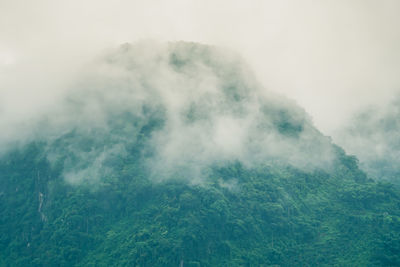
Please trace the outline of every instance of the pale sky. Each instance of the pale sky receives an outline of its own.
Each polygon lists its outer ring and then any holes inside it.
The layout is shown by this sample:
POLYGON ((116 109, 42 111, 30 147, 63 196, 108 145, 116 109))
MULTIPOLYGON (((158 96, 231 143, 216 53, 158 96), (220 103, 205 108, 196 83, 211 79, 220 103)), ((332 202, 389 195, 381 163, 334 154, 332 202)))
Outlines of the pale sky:
POLYGON ((63 90, 67 90, 68 77, 73 76, 80 66, 105 50, 126 42, 133 42, 144 39, 153 39, 165 41, 185 40, 224 46, 237 51, 250 65, 265 87, 295 100, 310 113, 317 127, 324 133, 329 135, 355 111, 366 105, 384 103, 394 96, 400 89, 400 0, 274 0, 249 0, 244 1, 225 0, 215 1, 208 0, 196 1, 185 0, 107 1, 103 0, 71 1, 39 0, 35 1, 9 0, 0 0, 0 114, 0 120, 25 119, 51 101, 63 90))

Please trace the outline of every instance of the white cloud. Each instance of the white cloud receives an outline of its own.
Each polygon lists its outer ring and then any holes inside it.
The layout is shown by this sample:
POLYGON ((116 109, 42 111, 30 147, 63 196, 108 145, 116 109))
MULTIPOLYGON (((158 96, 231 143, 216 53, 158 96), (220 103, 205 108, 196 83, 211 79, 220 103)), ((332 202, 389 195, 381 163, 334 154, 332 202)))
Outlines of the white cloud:
POLYGON ((2 128, 11 127, 5 122, 32 116, 59 96, 68 85, 69 78, 81 70, 82 65, 103 51, 118 44, 149 38, 166 41, 182 40, 221 45, 240 52, 266 87, 294 99, 310 113, 318 127, 329 134, 336 128, 355 110, 367 104, 387 101, 400 86, 400 54, 398 48, 400 41, 399 17, 397 13, 400 7, 400 2, 395 0, 314 1, 310 0, 263 1, 259 0, 247 1, 189 1, 185 0, 117 1, 57 1, 41 0, 37 1, 3 0, 0 4, 0 47, 7 47, 12 53, 0 51, 2 62, 14 63, 0 79, 1 119, 2 128))

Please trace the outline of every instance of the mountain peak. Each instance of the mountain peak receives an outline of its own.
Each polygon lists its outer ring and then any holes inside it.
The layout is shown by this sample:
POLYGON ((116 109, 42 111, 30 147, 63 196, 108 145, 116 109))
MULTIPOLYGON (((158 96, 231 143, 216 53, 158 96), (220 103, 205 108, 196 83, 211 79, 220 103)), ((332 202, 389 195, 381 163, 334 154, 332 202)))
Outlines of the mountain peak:
MULTIPOLYGON (((114 146, 121 148, 132 146, 140 139, 144 143, 144 154, 149 155, 145 160, 157 179, 164 179, 170 176, 181 176, 199 178, 212 166, 238 161, 247 166, 253 167, 270 162, 278 162, 304 169, 327 168, 335 158, 333 146, 329 138, 325 137, 312 125, 311 120, 304 110, 291 101, 268 91, 258 82, 248 66, 236 54, 217 47, 185 42, 169 43, 143 42, 136 44, 124 44, 118 49, 102 57, 83 75, 63 105, 62 112, 68 111, 68 116, 72 118, 70 127, 87 131, 96 127, 98 137, 89 137, 96 140, 113 133, 105 149, 114 150, 114 146)), ((82 152, 84 158, 89 158, 88 152, 82 151, 77 147, 78 154, 82 152)), ((78 180, 69 172, 69 180, 78 180)), ((99 153, 98 157, 107 157, 107 154, 99 153)), ((97 155, 92 150, 90 155, 97 155)), ((94 164, 93 169, 100 168, 94 164)))

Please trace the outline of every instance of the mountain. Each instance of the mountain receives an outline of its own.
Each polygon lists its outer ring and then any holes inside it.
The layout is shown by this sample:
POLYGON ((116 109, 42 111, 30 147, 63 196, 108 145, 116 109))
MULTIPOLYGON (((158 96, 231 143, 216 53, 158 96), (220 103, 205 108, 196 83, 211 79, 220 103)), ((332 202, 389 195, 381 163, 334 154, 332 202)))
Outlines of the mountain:
POLYGON ((360 167, 372 177, 377 180, 384 180, 392 182, 396 184, 400 184, 400 97, 398 96, 384 106, 372 106, 357 113, 350 121, 347 126, 342 129, 338 134, 338 139, 343 146, 351 153, 357 156, 360 160, 360 167))
POLYGON ((17 142, 1 156, 0 164, 0 265, 7 266, 317 266, 400 266, 400 190, 393 184, 375 182, 359 169, 357 157, 351 156, 316 129, 307 113, 291 101, 267 91, 261 86, 241 58, 233 52, 211 46, 183 42, 163 44, 152 42, 144 42, 133 45, 125 44, 115 51, 108 52, 87 66, 60 103, 37 120, 24 139, 17 142))

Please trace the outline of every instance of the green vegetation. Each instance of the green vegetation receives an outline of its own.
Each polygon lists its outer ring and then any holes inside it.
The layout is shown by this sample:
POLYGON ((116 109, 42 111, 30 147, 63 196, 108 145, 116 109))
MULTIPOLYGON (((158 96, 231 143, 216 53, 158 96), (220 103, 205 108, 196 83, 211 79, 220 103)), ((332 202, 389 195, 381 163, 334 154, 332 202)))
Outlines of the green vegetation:
POLYGON ((400 266, 400 189, 394 185, 372 181, 358 167, 358 159, 350 156, 315 129, 306 113, 288 100, 263 97, 256 85, 242 69, 240 61, 224 57, 207 46, 180 43, 168 46, 168 55, 154 53, 145 45, 136 50, 128 45, 107 59, 106 73, 86 84, 69 97, 61 113, 39 124, 41 128, 35 140, 15 147, 0 157, 0 266, 286 266, 400 266))
POLYGON ((118 167, 94 189, 89 185, 73 186, 66 184, 61 174, 62 166, 48 162, 44 143, 32 143, 3 157, 0 165, 1 183, 0 264, 7 266, 178 266, 182 261, 185 266, 266 266, 270 265, 293 266, 305 265, 368 266, 396 266, 400 264, 400 192, 393 185, 371 181, 358 169, 355 158, 346 156, 340 149, 336 147, 338 157, 332 174, 320 170, 306 172, 287 166, 264 166, 248 169, 238 162, 211 168, 209 175, 202 184, 193 185, 184 180, 150 181, 134 146, 130 147, 132 152, 112 163, 118 167))
POLYGON ((392 102, 379 107, 370 107, 363 110, 354 116, 347 126, 341 132, 338 139, 343 146, 351 153, 356 155, 360 160, 360 166, 369 176, 379 180, 385 180, 400 185, 400 101, 400 96, 395 96, 392 102))

